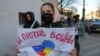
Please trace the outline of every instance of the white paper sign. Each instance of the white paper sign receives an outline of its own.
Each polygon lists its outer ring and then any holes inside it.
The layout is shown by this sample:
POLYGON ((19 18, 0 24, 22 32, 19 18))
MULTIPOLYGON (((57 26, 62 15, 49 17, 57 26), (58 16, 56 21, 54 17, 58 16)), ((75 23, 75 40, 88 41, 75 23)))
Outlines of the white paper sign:
POLYGON ((54 56, 58 55, 61 56, 66 53, 67 56, 68 56, 67 53, 69 53, 74 47, 75 38, 74 40, 75 32, 75 28, 73 27, 71 28, 43 28, 31 29, 27 29, 19 28, 18 31, 17 46, 19 49, 20 52, 22 52, 17 55, 20 56, 25 56, 26 53, 26 56, 54 56), (22 54, 23 53, 25 54, 22 54))

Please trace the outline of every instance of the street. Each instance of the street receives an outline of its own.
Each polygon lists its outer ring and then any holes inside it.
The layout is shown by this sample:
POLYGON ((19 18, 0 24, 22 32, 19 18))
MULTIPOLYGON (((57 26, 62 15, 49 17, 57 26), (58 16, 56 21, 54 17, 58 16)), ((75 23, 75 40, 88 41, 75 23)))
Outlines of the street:
POLYGON ((79 41, 80 42, 81 52, 81 56, 100 56, 100 32, 93 32, 95 33, 88 34, 86 33, 85 37, 81 37, 79 41))

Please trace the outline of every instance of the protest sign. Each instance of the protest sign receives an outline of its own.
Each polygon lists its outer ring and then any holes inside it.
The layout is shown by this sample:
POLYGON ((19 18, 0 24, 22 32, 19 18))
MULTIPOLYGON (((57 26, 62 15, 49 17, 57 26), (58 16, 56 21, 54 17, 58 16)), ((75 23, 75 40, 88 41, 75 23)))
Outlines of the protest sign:
POLYGON ((62 55, 58 53, 66 53, 67 51, 67 53, 71 51, 74 47, 75 37, 74 39, 75 33, 75 28, 73 27, 71 28, 44 28, 30 29, 19 28, 18 31, 17 46, 18 47, 20 52, 22 52, 19 54, 18 55, 18 56, 22 56, 26 54, 20 54, 22 53, 24 52, 25 53, 26 51, 27 55, 28 56, 54 56, 58 55, 58 54, 62 56, 62 55))

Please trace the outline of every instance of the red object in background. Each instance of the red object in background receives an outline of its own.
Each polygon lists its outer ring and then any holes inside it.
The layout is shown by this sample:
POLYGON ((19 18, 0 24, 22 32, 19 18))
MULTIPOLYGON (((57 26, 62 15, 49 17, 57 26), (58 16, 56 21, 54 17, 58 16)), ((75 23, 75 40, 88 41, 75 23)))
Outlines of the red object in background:
POLYGON ((36 52, 41 56, 45 56, 45 53, 43 52, 36 52))

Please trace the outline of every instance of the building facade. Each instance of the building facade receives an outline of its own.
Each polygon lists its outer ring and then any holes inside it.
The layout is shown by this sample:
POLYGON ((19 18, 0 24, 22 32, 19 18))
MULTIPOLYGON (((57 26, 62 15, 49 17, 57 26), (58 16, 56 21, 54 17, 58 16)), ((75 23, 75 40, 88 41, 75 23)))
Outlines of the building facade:
POLYGON ((40 22, 40 7, 43 2, 42 0, 0 0, 0 56, 14 56, 14 50, 16 45, 17 35, 17 29, 19 26, 19 17, 18 13, 21 12, 31 11, 35 13, 35 19, 40 22))

